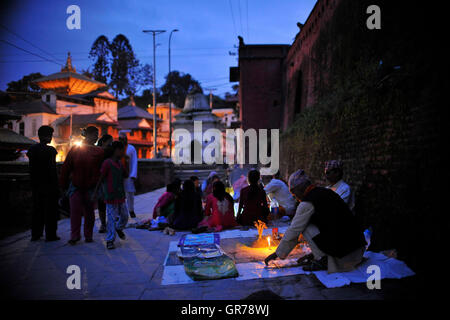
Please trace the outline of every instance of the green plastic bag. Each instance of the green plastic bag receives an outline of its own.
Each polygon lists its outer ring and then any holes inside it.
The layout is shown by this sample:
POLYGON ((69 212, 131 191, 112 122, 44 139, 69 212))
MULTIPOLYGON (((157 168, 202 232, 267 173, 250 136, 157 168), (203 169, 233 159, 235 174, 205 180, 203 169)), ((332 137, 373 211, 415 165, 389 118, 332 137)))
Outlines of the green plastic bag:
POLYGON ((208 280, 230 278, 236 277, 239 275, 234 262, 231 258, 223 254, 222 256, 214 258, 205 259, 196 257, 194 258, 184 260, 184 265, 186 274, 194 280, 208 280))

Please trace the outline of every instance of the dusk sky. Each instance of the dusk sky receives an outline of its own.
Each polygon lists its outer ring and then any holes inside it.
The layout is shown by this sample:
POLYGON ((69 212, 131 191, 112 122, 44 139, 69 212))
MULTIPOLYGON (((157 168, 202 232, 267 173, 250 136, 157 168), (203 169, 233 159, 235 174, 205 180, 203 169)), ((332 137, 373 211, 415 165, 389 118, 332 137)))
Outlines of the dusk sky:
MULTIPOLYGON (((101 1, 72 0, 51 1, 47 0, 33 1, 2 1, 0 16, 0 39, 5 40, 19 47, 63 64, 69 50, 72 55, 73 64, 79 73, 93 63, 87 56, 91 46, 97 37, 103 34, 111 41, 117 34, 122 33, 128 38, 138 59, 143 63, 152 64, 152 35, 142 33, 142 29, 164 29, 168 31, 157 37, 158 48, 156 58, 157 86, 161 86, 168 71, 168 41, 170 29, 180 29, 172 38, 172 70, 189 73, 205 87, 217 88, 216 94, 222 95, 227 91, 231 91, 231 85, 228 79, 230 66, 237 66, 237 34, 242 36, 247 44, 291 44, 298 30, 296 23, 305 21, 316 1, 312 0, 211 0, 121 1, 117 0, 101 1), (66 12, 67 7, 74 4, 81 8, 81 30, 69 30, 66 26, 66 19, 70 16, 66 12), (31 43, 26 42, 1 27, 5 27, 31 43), (228 52, 235 52, 236 56, 230 56, 228 52)), ((60 71, 61 66, 25 52, 0 41, 0 90, 5 90, 8 82, 19 79, 32 72, 39 72, 45 75, 60 71)))

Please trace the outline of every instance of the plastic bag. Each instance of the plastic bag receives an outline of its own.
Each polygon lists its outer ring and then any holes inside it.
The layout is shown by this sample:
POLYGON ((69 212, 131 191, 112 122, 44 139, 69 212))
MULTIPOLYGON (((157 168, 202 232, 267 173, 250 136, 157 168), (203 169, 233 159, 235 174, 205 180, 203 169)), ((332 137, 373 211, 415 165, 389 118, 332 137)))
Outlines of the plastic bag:
POLYGON ((234 262, 231 258, 225 255, 216 258, 204 259, 196 257, 194 258, 184 260, 185 273, 195 281, 202 280, 208 280, 230 278, 237 277, 239 275, 234 262))

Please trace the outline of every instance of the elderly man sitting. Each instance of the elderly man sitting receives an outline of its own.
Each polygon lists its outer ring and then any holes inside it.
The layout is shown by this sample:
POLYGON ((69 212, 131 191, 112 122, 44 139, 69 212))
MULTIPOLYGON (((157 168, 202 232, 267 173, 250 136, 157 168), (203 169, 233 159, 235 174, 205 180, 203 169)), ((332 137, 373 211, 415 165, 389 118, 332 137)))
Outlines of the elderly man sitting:
POLYGON ((275 253, 268 256, 265 260, 266 265, 272 260, 278 258, 285 259, 297 244, 299 237, 302 233, 313 253, 302 258, 298 261, 305 271, 328 270, 328 273, 351 271, 362 261, 366 243, 362 231, 347 205, 336 193, 329 189, 314 186, 303 170, 298 170, 289 177, 289 190, 300 202, 290 226, 284 235, 275 253))
POLYGON ((343 166, 341 161, 337 160, 331 160, 326 162, 325 167, 325 174, 326 178, 330 184, 327 188, 331 189, 339 195, 347 204, 351 210, 353 210, 354 204, 354 195, 349 185, 343 181, 343 166))

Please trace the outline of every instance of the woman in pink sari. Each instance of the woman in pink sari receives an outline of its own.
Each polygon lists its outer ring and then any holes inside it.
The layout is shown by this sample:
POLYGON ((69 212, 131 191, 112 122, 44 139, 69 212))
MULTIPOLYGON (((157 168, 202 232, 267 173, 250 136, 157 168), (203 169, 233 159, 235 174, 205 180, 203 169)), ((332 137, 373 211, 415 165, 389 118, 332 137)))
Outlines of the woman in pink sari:
POLYGON ((234 215, 234 203, 233 199, 225 190, 224 184, 220 181, 216 181, 213 185, 213 191, 206 199, 205 215, 205 219, 199 224, 199 227, 206 227, 211 228, 218 232, 224 229, 230 228, 234 227, 238 225, 236 222, 234 215))

